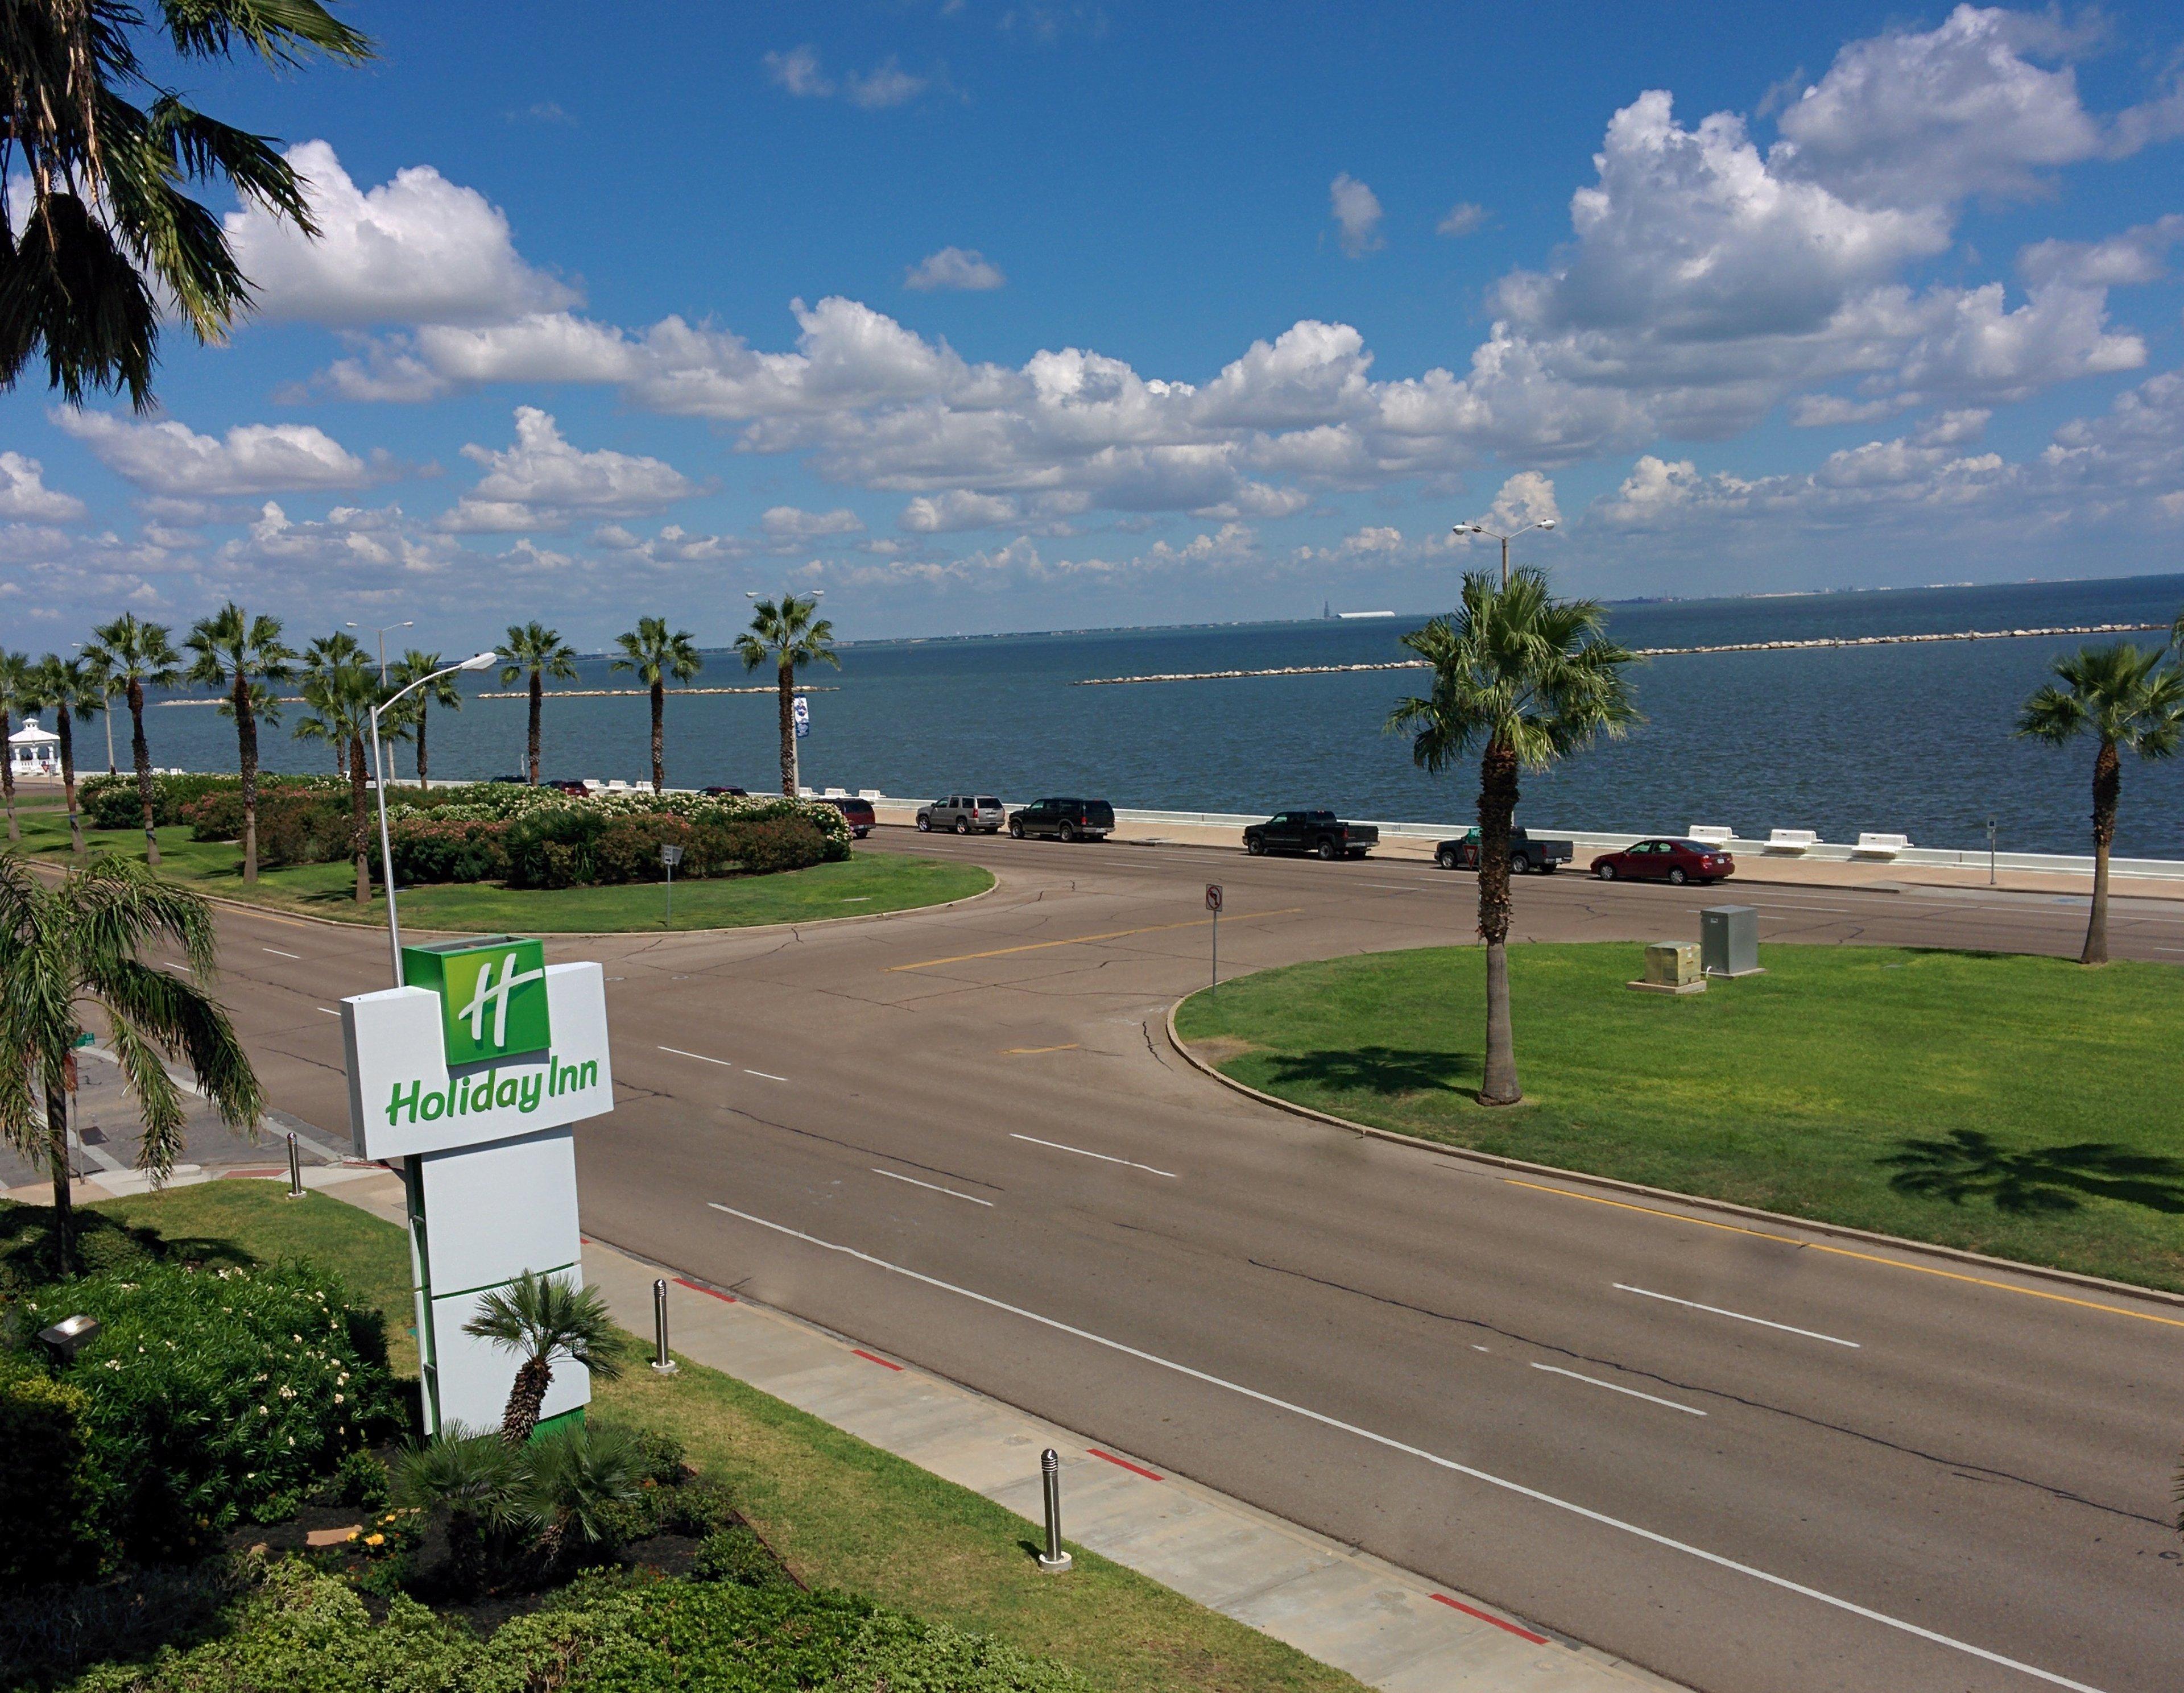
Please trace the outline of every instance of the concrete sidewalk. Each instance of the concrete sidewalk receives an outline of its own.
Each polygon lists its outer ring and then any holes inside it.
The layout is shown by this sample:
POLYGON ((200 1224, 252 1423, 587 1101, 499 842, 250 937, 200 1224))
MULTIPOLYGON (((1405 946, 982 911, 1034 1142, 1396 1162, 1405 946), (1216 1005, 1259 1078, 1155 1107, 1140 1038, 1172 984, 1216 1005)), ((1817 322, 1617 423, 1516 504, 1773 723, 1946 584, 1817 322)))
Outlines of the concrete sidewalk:
MULTIPOLYGON (((1491 1607, 988 1398, 781 1313, 705 1287, 588 1238, 582 1257, 587 1277, 631 1331, 651 1333, 655 1278, 666 1276, 672 1348, 682 1358, 720 1370, 944 1479, 980 1493, 1035 1524, 1043 1523, 1039 1455, 1050 1446, 1061 1455, 1064 1530, 1070 1543, 1125 1566, 1390 1693, 1635 1693, 1679 1685, 1598 1651, 1497 1612, 1491 1607)), ((386 1173, 325 1183, 332 1194, 396 1223, 404 1220, 401 1181, 386 1173)))

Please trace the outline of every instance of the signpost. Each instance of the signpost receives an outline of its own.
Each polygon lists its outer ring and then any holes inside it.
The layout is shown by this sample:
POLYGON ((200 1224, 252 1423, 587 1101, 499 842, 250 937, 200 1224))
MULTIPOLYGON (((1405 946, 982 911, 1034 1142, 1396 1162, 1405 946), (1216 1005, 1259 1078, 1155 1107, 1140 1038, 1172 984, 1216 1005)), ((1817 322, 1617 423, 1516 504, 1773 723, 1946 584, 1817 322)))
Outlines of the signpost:
POLYGON ((681 861, 684 849, 679 844, 662 842, 660 848, 660 860, 666 872, 666 926, 671 927, 671 896, 673 868, 681 861))
POLYGON ((1224 904, 1224 893, 1221 884, 1207 883, 1206 889, 1206 907, 1211 914, 1212 950, 1212 981, 1210 991, 1217 995, 1218 977, 1218 956, 1217 945, 1218 918, 1224 904))
MULTIPOLYGON (((430 1434, 454 1422, 481 1428, 498 1424, 516 1369, 512 1354, 461 1331, 486 1295, 530 1273, 582 1282, 572 1123, 612 1110, 613 1093, 601 966, 594 961, 548 966, 538 939, 491 937, 402 948, 404 986, 349 997, 341 1002, 354 1151, 360 1159, 403 1160, 426 1429, 430 1434)), ((555 1369, 541 1420, 577 1414, 590 1397, 588 1372, 566 1364, 555 1369)))

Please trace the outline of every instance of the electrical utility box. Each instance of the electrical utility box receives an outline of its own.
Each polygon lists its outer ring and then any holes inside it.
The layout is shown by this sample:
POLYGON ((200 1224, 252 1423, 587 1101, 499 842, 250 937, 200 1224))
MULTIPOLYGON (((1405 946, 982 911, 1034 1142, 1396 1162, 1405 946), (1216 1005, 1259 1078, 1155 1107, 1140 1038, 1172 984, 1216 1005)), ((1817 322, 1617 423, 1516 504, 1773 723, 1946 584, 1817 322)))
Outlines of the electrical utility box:
POLYGON ((1739 905, 1726 905, 1702 910, 1701 949, 1702 970, 1705 976, 1733 977, 1763 972, 1758 962, 1756 908, 1739 905))

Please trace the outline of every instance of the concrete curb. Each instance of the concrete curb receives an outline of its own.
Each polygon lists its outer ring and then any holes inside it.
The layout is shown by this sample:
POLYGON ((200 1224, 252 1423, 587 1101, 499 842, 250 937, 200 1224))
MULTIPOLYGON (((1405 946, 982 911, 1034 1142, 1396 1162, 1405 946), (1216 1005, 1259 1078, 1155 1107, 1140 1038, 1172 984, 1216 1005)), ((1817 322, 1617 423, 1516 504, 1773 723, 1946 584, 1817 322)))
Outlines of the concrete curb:
POLYGON ((1779 1225, 2059 1283, 2076 1288, 2129 1296, 2184 1308, 2184 1294, 2115 1281, 2085 1273, 1996 1257, 1969 1250, 1741 1205, 1736 1203, 1475 1150, 1350 1120, 1281 1099, 1229 1078, 1194 1053, 1177 1032, 1175 1016, 1181 1005, 1201 989, 1176 1000, 1167 1010, 1164 1025, 1172 1048, 1187 1062, 1223 1086, 1285 1113, 1457 1160, 1534 1174, 1779 1225))

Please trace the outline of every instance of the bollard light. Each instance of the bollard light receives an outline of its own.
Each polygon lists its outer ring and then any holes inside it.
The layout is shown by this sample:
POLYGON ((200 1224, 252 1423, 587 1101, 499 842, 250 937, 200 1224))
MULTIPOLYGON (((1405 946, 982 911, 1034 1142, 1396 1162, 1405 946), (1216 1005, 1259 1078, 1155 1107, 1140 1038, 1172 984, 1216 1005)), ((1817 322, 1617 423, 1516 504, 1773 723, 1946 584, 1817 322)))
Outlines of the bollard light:
POLYGON ((667 1282, 666 1278, 656 1278, 654 1284, 654 1300, 655 1320, 655 1356, 650 1366, 655 1372, 664 1375, 677 1373, 677 1366, 670 1355, 667 1306, 667 1282))
POLYGON ((304 1196, 305 1190, 303 1185, 298 1138, 294 1133, 291 1132, 287 1134, 287 1148, 289 1178, 289 1187, 285 1197, 298 1198, 304 1196))
POLYGON ((39 1332, 36 1339, 49 1350, 58 1362, 71 1362, 81 1347, 98 1334, 101 1326, 98 1320, 87 1315, 79 1314, 66 1318, 39 1332))
POLYGON ((1041 1571, 1059 1573, 1071 1569, 1072 1557, 1062 1548, 1060 1514, 1059 1462, 1057 1451, 1049 1447, 1040 1456, 1045 1520, 1045 1550, 1039 1555, 1038 1562, 1041 1571))

